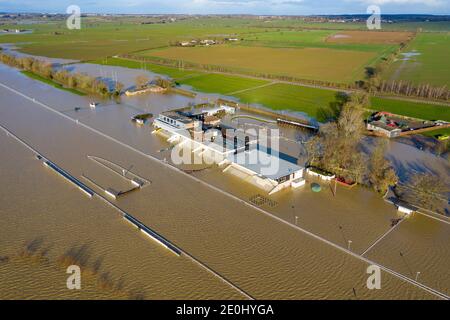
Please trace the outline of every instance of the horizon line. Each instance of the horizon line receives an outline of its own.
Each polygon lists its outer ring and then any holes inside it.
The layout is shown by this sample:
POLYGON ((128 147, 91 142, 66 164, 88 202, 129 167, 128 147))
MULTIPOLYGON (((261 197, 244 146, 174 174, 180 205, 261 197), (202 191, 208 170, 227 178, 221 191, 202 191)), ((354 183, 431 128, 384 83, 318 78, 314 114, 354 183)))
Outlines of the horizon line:
MULTIPOLYGON (((372 14, 362 13, 353 13, 331 14, 320 13, 314 14, 266 14, 244 13, 125 13, 103 12, 81 12, 81 14, 111 15, 125 15, 144 16, 148 15, 159 16, 169 15, 202 16, 250 16, 277 17, 309 17, 352 16, 369 16, 372 14)), ((433 16, 442 17, 446 16, 450 17, 450 13, 444 13, 440 14, 436 13, 384 13, 380 15, 383 16, 433 16)), ((70 15, 66 12, 26 11, 0 11, 0 14, 40 14, 63 15, 70 15)))

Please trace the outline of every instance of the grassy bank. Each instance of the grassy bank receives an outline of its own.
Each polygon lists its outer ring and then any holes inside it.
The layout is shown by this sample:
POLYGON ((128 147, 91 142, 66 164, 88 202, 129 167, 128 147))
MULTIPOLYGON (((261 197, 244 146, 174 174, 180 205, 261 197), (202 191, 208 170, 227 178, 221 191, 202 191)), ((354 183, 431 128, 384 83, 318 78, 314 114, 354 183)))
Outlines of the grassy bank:
POLYGON ((59 89, 75 94, 82 96, 85 96, 86 94, 80 91, 62 86, 62 85, 49 79, 42 77, 29 71, 21 71, 21 73, 30 78, 42 82, 58 89, 59 89))

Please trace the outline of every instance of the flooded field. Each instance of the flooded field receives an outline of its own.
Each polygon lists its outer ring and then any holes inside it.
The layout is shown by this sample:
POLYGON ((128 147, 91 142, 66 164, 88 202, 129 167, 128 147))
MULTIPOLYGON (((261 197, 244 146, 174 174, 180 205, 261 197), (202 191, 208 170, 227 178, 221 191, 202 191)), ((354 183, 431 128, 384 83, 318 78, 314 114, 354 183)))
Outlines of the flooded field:
MULTIPOLYGON (((156 114, 162 111, 184 106, 192 99, 175 95, 152 95, 123 99, 123 104, 103 103, 93 111, 88 106, 89 98, 72 95, 31 80, 6 67, 0 65, 0 83, 25 94, 30 99, 1 86, 0 123, 78 179, 84 174, 94 175, 102 184, 123 186, 113 174, 97 170, 88 155, 102 158, 126 168, 152 182, 150 186, 119 199, 114 203, 152 228, 256 299, 377 299, 429 299, 437 297, 389 272, 382 271, 382 290, 368 290, 366 286, 368 262, 358 256, 390 229, 389 220, 397 215, 394 208, 370 191, 359 188, 350 190, 338 188, 335 198, 325 184, 321 194, 312 194, 308 185, 302 189, 284 192, 271 198, 276 204, 261 211, 249 205, 249 198, 261 192, 255 188, 221 172, 215 167, 188 176, 156 160, 170 157, 169 151, 158 152, 170 145, 147 126, 139 127, 129 120, 142 110, 156 114), (39 102, 68 116, 71 120, 44 107, 39 102), (311 236, 309 231, 337 246, 311 236), (353 254, 346 252, 347 246, 353 254)), ((186 259, 173 257, 163 248, 142 236, 124 222, 117 213, 96 198, 90 200, 55 174, 48 171, 14 140, 2 132, 0 141, 11 152, 3 156, 9 161, 9 169, 4 171, 3 195, 8 195, 1 207, 3 223, 0 244, 1 256, 14 255, 28 241, 43 237, 52 247, 52 262, 72 246, 90 245, 94 259, 104 256, 104 268, 116 279, 126 272, 127 293, 120 292, 118 299, 137 289, 145 298, 243 298, 239 293, 186 259), (36 189, 36 182, 49 184, 41 189, 36 189), (29 212, 40 212, 38 220, 29 212), (25 173, 18 174, 23 170, 29 171, 30 179, 25 173), (157 285, 158 292, 151 291, 157 285)), ((401 228, 410 224, 420 229, 429 227, 411 220, 405 222, 381 242, 380 246, 392 246, 389 236, 407 240, 413 243, 423 241, 422 237, 435 239, 439 245, 433 247, 419 246, 409 258, 423 271, 435 260, 439 277, 430 273, 419 280, 432 287, 448 293, 448 284, 442 283, 450 257, 449 251, 441 248, 446 236, 417 232, 412 236, 401 228), (434 259, 422 259, 422 250, 434 259)), ((395 257, 379 256, 376 246, 369 254, 370 258, 409 278, 415 279, 395 257)), ((52 286, 47 293, 49 297, 66 297, 67 291, 52 286)), ((25 270, 41 275, 52 268, 23 266, 25 270)), ((285 152, 294 155, 301 152, 301 147, 292 142, 285 152)), ((38 297, 38 285, 28 291, 27 297, 38 297)), ((12 297, 16 294, 10 286, 1 291, 12 297)), ((0 267, 12 274, 14 268, 0 262, 0 267)), ((66 278, 55 272, 55 283, 66 278)), ((285 138, 291 138, 295 133, 286 131, 285 138)))
POLYGON ((432 218, 416 214, 400 224, 395 232, 391 233, 369 252, 367 256, 387 266, 394 267, 404 274, 412 278, 418 277, 419 281, 427 284, 447 294, 450 294, 450 272, 447 267, 450 253, 449 240, 450 242, 450 225, 443 223, 432 218))
POLYGON ((0 215, 1 230, 0 237, 0 299, 169 299, 207 299, 214 298, 219 299, 242 298, 236 292, 186 259, 176 257, 129 226, 120 216, 117 211, 108 207, 98 199, 90 199, 73 186, 35 159, 35 155, 1 130, 0 137, 0 147, 8 152, 1 153, 2 168, 0 175, 2 181, 0 215), (81 265, 82 277, 82 290, 68 290, 66 286, 67 277, 66 268, 59 262, 66 257, 76 258, 81 265))

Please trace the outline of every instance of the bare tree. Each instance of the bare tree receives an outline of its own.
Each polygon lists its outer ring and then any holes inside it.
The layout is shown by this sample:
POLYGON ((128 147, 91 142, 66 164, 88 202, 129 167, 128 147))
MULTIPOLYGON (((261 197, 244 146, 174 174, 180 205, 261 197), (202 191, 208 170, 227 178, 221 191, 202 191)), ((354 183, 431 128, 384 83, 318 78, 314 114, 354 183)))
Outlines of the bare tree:
POLYGON ((149 78, 147 76, 143 75, 138 75, 135 79, 135 83, 137 88, 140 89, 144 88, 149 82, 149 78))
POLYGON ((387 145, 387 140, 383 139, 379 139, 376 143, 375 147, 371 155, 369 165, 369 181, 370 183, 376 191, 382 194, 386 193, 386 192, 390 186, 394 186, 397 182, 398 178, 394 170, 385 156, 387 145))
POLYGON ((310 165, 316 166, 336 174, 343 178, 361 183, 365 174, 367 168, 365 164, 364 154, 358 149, 364 130, 364 112, 361 106, 364 100, 362 96, 358 95, 349 99, 344 105, 336 122, 331 122, 321 126, 319 133, 309 141, 306 145, 310 165))
POLYGON ((163 88, 167 89, 173 86, 173 81, 166 79, 158 77, 155 81, 156 85, 157 85, 163 88))
POLYGON ((414 197, 419 204, 426 209, 438 211, 441 207, 439 204, 443 202, 444 196, 445 193, 449 192, 448 186, 442 181, 441 177, 435 175, 425 174, 416 174, 411 177, 411 187, 414 197))
POLYGON ((340 136, 344 139, 349 139, 354 141, 358 141, 361 139, 365 129, 364 120, 364 110, 358 106, 359 107, 353 106, 351 103, 344 105, 343 109, 339 117, 337 122, 340 136))
POLYGON ((119 96, 120 96, 121 93, 124 87, 124 84, 120 82, 116 82, 115 84, 114 91, 114 95, 119 96))

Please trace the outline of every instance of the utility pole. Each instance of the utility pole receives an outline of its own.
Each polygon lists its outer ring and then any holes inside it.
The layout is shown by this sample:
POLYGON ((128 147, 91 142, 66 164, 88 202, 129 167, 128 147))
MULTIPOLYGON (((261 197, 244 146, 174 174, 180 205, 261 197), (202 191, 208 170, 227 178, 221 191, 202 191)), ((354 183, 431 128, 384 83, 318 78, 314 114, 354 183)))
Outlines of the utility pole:
POLYGON ((351 251, 351 248, 352 240, 348 240, 348 250, 351 251))

